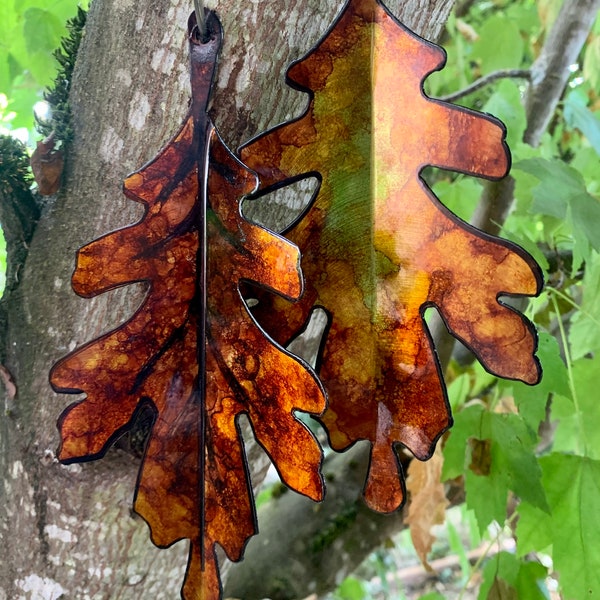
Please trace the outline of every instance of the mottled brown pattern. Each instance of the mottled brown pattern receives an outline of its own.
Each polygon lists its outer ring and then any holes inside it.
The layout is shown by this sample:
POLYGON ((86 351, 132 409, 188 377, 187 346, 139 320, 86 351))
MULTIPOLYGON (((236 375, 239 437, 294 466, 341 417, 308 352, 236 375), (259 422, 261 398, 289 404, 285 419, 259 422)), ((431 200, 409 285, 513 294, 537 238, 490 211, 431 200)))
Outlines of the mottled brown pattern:
POLYGON ((386 513, 403 503, 403 482, 393 445, 401 443, 422 460, 429 457, 439 436, 452 424, 438 362, 422 316, 426 307, 436 305, 452 334, 469 346, 489 372, 535 384, 539 377, 535 331, 524 317, 498 301, 501 294, 536 296, 541 286, 541 273, 533 259, 517 246, 474 229, 444 208, 418 176, 427 164, 489 178, 503 178, 510 164, 503 126, 491 117, 425 97, 422 80, 445 63, 444 51, 407 30, 376 0, 350 0, 332 28, 311 52, 288 69, 288 84, 311 94, 306 114, 258 136, 240 150, 242 160, 259 174, 262 192, 318 172, 321 178, 320 190, 308 213, 285 234, 300 247, 307 286, 301 302, 294 305, 262 293, 254 315, 276 340, 285 343, 302 329, 316 305, 329 311, 331 323, 321 357, 320 375, 329 395, 329 406, 323 418, 333 447, 339 451, 364 438, 372 443, 371 463, 364 496, 371 507, 386 513))
POLYGON ((220 40, 220 27, 214 15, 209 20, 213 40, 201 45, 193 35, 194 20, 190 24, 193 102, 182 129, 150 163, 124 181, 125 195, 146 206, 143 220, 92 242, 79 251, 72 286, 80 296, 91 297, 116 287, 135 282, 146 282, 148 290, 144 303, 127 323, 61 359, 51 371, 51 382, 56 392, 85 393, 87 398, 68 407, 58 420, 62 441, 58 456, 63 463, 101 458, 115 438, 131 425, 137 409, 144 404, 154 408, 155 420, 139 474, 134 509, 149 523, 153 542, 163 548, 185 538, 191 542, 188 569, 182 593, 185 600, 219 598, 220 584, 214 546, 219 543, 231 560, 240 560, 247 540, 256 530, 252 493, 237 418, 247 413, 257 438, 289 486, 315 500, 322 499, 321 450, 310 432, 294 415, 295 409, 320 414, 326 406, 322 388, 305 366, 266 337, 251 316, 237 288, 242 280, 248 280, 293 300, 302 293, 299 249, 284 239, 241 218, 240 200, 256 188, 257 178, 228 151, 205 114, 220 40))

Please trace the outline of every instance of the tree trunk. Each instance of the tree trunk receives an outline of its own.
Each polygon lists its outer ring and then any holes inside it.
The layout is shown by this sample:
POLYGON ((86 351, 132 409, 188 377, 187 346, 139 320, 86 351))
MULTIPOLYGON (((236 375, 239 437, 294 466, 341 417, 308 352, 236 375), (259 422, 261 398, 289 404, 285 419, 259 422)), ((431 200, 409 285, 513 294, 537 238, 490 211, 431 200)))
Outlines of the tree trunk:
MULTIPOLYGON (((7 409, 0 419, 0 600, 19 598, 126 599, 178 597, 187 560, 187 545, 182 542, 165 551, 152 547, 146 525, 130 511, 140 459, 122 450, 112 449, 103 460, 81 465, 61 466, 55 459, 58 437, 55 418, 75 398, 51 393, 48 383, 48 368, 65 353, 123 322, 132 314, 144 294, 141 286, 130 286, 87 301, 76 297, 69 285, 76 249, 98 236, 141 218, 141 207, 125 198, 120 189, 125 176, 152 158, 177 129, 186 113, 190 97, 186 29, 193 2, 178 0, 94 0, 72 83, 71 99, 75 137, 67 156, 64 186, 56 198, 48 202, 36 228, 24 263, 19 269, 18 284, 6 299, 5 366, 17 386, 16 398, 7 391, 7 409)), ((213 121, 232 148, 273 124, 300 112, 307 99, 284 84, 284 71, 289 62, 303 55, 322 35, 344 3, 315 0, 288 0, 281 2, 219 0, 209 4, 220 14, 225 36, 212 106, 213 121)), ((407 25, 429 38, 436 38, 453 3, 449 0, 396 0, 388 5, 407 25)), ((260 483, 267 464, 263 453, 246 437, 254 484, 260 483)))

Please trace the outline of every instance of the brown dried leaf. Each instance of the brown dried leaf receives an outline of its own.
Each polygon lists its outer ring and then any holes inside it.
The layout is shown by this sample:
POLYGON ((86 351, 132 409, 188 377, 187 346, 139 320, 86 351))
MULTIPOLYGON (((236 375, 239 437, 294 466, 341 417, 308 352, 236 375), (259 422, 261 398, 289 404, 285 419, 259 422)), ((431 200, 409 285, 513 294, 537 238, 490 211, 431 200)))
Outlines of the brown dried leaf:
POLYGON ((62 150, 55 150, 55 144, 53 134, 42 141, 38 141, 30 160, 32 171, 40 194, 46 196, 55 194, 59 190, 64 166, 64 156, 62 150))
POLYGON ((407 488, 410 498, 407 508, 407 513, 405 521, 409 526, 411 536, 416 552, 425 568, 429 571, 433 570, 426 559, 436 538, 431 533, 431 528, 435 525, 439 525, 445 523, 445 510, 449 503, 446 497, 444 486, 441 481, 443 457, 439 447, 427 462, 412 460, 407 471, 407 488))
POLYGON ((469 438, 468 442, 471 453, 471 462, 468 468, 477 475, 484 476, 488 476, 490 473, 492 461, 491 448, 492 450, 492 441, 489 439, 481 440, 474 438, 469 438))
POLYGON ((488 593, 486 600, 520 600, 517 591, 503 579, 496 577, 488 593))

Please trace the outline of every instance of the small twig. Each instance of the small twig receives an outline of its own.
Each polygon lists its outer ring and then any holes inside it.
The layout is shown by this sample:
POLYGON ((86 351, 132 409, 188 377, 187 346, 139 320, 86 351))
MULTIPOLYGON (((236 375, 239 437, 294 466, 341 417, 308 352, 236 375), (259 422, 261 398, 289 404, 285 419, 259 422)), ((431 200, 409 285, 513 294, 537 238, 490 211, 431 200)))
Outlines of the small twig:
POLYGON ((504 78, 516 78, 529 80, 531 77, 531 71, 528 69, 503 69, 491 73, 482 77, 463 89, 439 98, 437 99, 447 102, 451 102, 466 96, 491 83, 496 80, 504 78))
MULTIPOLYGON (((407 588, 415 589, 428 581, 439 579, 441 573, 447 569, 456 570, 460 569, 460 561, 457 555, 453 554, 432 560, 430 563, 432 570, 428 572, 421 564, 413 565, 406 567, 394 572, 390 572, 384 575, 389 585, 399 581, 407 588)), ((511 538, 502 541, 496 538, 490 543, 482 544, 478 547, 467 552, 467 558, 471 565, 475 565, 482 557, 489 558, 503 551, 513 552, 515 547, 515 541, 511 538)), ((375 585, 381 585, 382 581, 381 577, 374 577, 370 582, 375 585)))

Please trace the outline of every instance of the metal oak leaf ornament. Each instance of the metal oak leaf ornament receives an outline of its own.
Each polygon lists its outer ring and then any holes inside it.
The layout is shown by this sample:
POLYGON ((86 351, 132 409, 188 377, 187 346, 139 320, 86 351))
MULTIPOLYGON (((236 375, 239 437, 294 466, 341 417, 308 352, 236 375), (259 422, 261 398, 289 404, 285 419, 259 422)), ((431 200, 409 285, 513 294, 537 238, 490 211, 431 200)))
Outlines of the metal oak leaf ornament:
POLYGON ((329 406, 323 417, 333 449, 342 450, 364 438, 372 443, 370 467, 364 492, 367 503, 376 510, 388 513, 401 505, 405 489, 394 445, 402 444, 421 460, 431 456, 436 441, 452 422, 439 364, 422 314, 427 307, 436 306, 450 332, 472 350, 487 370, 501 377, 519 379, 533 385, 541 373, 535 354, 537 340, 532 325, 520 314, 502 303, 500 296, 532 296, 538 294, 543 280, 538 266, 528 254, 513 244, 478 231, 444 208, 419 176, 421 170, 429 165, 492 179, 504 177, 510 164, 503 126, 492 117, 426 97, 422 81, 446 62, 443 50, 407 30, 378 0, 349 0, 332 27, 309 54, 289 67, 288 84, 311 95, 304 115, 260 135, 240 149, 241 160, 258 173, 262 193, 312 175, 320 179, 320 188, 308 211, 284 234, 300 248, 307 287, 302 300, 294 305, 264 293, 254 311, 258 321, 278 342, 286 343, 304 327, 316 306, 324 307, 331 319, 320 361, 320 376, 328 393, 329 406))
POLYGON ((257 178, 223 144, 206 113, 222 32, 216 15, 208 13, 208 42, 200 39, 193 14, 189 24, 191 63, 192 105, 182 128, 153 161, 127 178, 123 187, 127 197, 145 205, 145 215, 138 223, 106 235, 79 250, 73 281, 74 290, 83 297, 92 297, 119 286, 142 281, 149 287, 145 301, 129 321, 107 334, 78 349, 58 362, 51 371, 51 384, 57 392, 86 394, 85 399, 66 408, 58 422, 62 441, 58 458, 65 463, 101 458, 115 438, 132 425, 140 406, 150 406, 156 415, 139 474, 134 509, 149 523, 153 542, 164 548, 184 538, 190 541, 189 563, 182 594, 186 600, 219 598, 221 589, 214 547, 219 544, 231 560, 240 560, 246 541, 256 530, 252 493, 237 418, 247 413, 259 444, 267 451, 286 485, 315 500, 322 499, 321 448, 306 427, 294 415, 295 409, 320 414, 326 406, 321 385, 304 365, 266 337, 252 317, 237 288, 242 280, 250 280, 291 300, 300 297, 303 287, 298 247, 267 230, 246 221, 240 214, 240 200, 257 187, 257 178))

